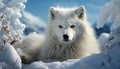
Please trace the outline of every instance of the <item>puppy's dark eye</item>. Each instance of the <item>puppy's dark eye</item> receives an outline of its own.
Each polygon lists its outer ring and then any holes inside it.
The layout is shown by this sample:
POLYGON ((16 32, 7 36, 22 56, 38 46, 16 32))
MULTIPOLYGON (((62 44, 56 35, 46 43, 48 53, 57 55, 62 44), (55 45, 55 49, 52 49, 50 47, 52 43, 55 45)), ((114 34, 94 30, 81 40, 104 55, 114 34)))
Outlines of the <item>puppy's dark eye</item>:
POLYGON ((69 27, 74 28, 75 28, 75 25, 72 25, 69 27))
POLYGON ((62 25, 58 25, 59 28, 63 28, 63 26, 62 25))

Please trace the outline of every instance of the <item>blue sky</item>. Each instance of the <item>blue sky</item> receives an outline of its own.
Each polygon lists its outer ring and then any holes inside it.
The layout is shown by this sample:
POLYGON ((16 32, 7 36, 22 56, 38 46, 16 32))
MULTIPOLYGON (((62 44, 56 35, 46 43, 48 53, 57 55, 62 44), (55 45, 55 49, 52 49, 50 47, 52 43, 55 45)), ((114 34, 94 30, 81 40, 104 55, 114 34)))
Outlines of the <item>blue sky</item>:
POLYGON ((48 17, 49 7, 54 6, 70 7, 78 6, 79 8, 79 6, 84 5, 86 9, 88 17, 88 21, 91 23, 94 23, 96 21, 99 14, 100 10, 103 6, 103 5, 109 1, 111 0, 28 0, 26 4, 26 6, 25 11, 29 12, 34 15, 41 18, 45 23, 48 23, 48 17))

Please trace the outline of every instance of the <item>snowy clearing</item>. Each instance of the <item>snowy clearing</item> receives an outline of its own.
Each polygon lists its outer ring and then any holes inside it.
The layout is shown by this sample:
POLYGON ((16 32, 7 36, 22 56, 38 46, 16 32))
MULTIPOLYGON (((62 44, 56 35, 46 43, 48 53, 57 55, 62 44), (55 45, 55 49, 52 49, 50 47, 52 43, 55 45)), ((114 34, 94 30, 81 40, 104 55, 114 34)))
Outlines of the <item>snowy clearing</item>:
POLYGON ((105 46, 106 49, 102 53, 98 54, 94 54, 88 57, 81 59, 73 59, 62 62, 55 62, 45 63, 41 61, 34 62, 28 65, 25 65, 21 63, 21 60, 16 51, 12 45, 14 42, 14 40, 16 40, 15 43, 19 40, 20 40, 16 35, 16 31, 17 29, 17 33, 22 34, 23 30, 25 26, 21 23, 20 24, 19 18, 22 16, 20 12, 22 10, 25 8, 24 2, 26 2, 26 0, 9 0, 11 1, 4 0, 0 0, 0 23, 0 32, 3 32, 1 33, 0 34, 0 69, 36 69, 120 69, 120 45, 120 19, 119 21, 120 15, 120 0, 112 0, 106 4, 105 5, 101 11, 100 15, 98 19, 97 28, 103 27, 105 22, 110 21, 114 21, 111 27, 111 32, 108 34, 106 35, 105 33, 104 35, 100 37, 99 41, 101 42, 101 45, 105 46), (8 34, 10 37, 12 38, 8 38, 8 34), (4 22, 4 18, 5 20, 7 22, 4 22), (13 8, 14 6, 15 10, 13 8), (9 31, 9 35, 8 33, 9 31), (4 23, 6 24, 3 24, 4 23), (16 38, 18 39, 15 39, 16 38), (104 38, 106 39, 103 39, 104 38), (102 44, 103 43, 105 44, 102 44))

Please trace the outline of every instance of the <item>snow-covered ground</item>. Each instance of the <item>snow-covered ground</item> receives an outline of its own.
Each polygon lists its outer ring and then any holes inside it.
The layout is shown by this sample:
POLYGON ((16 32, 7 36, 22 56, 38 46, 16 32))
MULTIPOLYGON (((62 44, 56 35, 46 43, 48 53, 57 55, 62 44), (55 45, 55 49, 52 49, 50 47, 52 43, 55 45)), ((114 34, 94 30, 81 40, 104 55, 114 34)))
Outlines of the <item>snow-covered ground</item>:
POLYGON ((0 33, 0 65, 0 69, 35 69, 120 69, 120 34, 120 8, 120 0, 111 0, 110 2, 106 3, 104 7, 102 9, 98 18, 97 28, 103 27, 106 22, 109 21, 113 21, 113 23, 111 27, 110 26, 111 32, 107 34, 102 34, 100 38, 99 39, 100 42, 103 47, 103 52, 99 54, 94 54, 88 57, 81 59, 73 59, 61 62, 58 61, 54 62, 45 63, 41 61, 34 62, 28 65, 26 63, 26 65, 21 63, 21 60, 16 51, 12 45, 13 41, 15 34, 9 34, 12 38, 10 41, 8 38, 8 32, 16 33, 16 28, 12 28, 14 27, 13 25, 15 24, 10 24, 12 19, 12 21, 18 21, 18 22, 11 22, 16 24, 14 25, 21 28, 18 29, 18 32, 22 32, 20 33, 21 35, 24 28, 24 24, 23 26, 19 21, 19 17, 21 17, 20 13, 19 11, 25 7, 23 2, 26 2, 26 0, 9 0, 11 1, 4 0, 0 0, 0 17, 1 15, 0 22, 1 22, 0 27, 0 32, 3 32, 2 34, 0 33), (6 19, 7 21, 8 22, 4 25, 7 25, 7 27, 2 24, 4 20, 2 19, 6 19), (16 12, 20 14, 18 14, 14 17, 11 16, 17 13, 12 13, 14 12, 16 12), (7 18, 3 17, 3 15, 7 16, 7 18), (7 13, 9 12, 13 14, 9 14, 7 13), (13 31, 9 31, 10 28, 13 31), (13 7, 15 8, 13 11, 13 7), (8 7, 9 5, 9 9, 8 7))

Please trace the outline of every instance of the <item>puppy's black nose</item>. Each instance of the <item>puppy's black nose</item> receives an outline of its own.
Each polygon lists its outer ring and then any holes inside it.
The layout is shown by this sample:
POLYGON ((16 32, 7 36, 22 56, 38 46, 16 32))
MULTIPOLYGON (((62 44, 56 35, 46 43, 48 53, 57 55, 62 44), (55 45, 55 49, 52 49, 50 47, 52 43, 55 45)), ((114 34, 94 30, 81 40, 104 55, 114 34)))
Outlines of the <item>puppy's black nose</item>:
POLYGON ((64 34, 63 37, 65 41, 68 41, 69 37, 67 34, 64 34))

